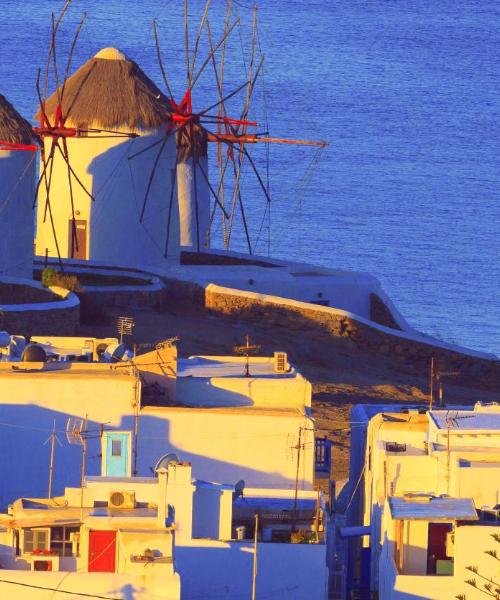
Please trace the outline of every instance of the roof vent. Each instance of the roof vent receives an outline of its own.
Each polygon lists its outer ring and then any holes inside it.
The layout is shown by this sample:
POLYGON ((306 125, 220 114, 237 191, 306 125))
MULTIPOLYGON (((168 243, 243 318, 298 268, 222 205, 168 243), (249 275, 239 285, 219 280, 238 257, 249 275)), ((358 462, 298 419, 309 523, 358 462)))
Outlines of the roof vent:
POLYGON ((402 443, 392 442, 386 442, 386 450, 387 452, 400 453, 405 453, 407 449, 407 445, 402 443))

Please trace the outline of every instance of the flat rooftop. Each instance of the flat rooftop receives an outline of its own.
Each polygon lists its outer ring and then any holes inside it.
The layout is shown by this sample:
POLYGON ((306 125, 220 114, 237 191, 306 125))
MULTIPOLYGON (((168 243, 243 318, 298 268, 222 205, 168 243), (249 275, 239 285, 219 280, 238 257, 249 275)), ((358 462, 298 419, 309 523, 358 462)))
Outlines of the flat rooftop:
POLYGON ((438 430, 449 430, 456 431, 460 430, 467 431, 488 431, 500 433, 500 411, 482 412, 467 410, 434 410, 429 412, 429 415, 438 430))
MULTIPOLYGON (((246 361, 246 357, 218 356, 193 356, 186 359, 178 358, 177 373, 178 377, 217 378, 239 378, 245 376, 246 361)), ((296 369, 290 366, 286 373, 277 373, 274 368, 274 358, 270 357, 250 357, 249 364, 250 378, 266 378, 279 379, 294 378, 298 376, 296 369)))

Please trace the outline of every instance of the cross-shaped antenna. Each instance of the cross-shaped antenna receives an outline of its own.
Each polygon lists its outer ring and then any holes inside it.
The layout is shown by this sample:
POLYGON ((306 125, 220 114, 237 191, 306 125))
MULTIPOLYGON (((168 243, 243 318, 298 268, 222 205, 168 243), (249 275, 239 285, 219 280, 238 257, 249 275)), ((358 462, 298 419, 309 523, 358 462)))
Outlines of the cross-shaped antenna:
POLYGON ((255 354, 259 352, 261 347, 260 345, 250 344, 250 336, 246 334, 245 339, 245 345, 240 346, 236 346, 232 349, 235 353, 240 354, 246 357, 245 370, 244 377, 250 377, 249 364, 249 359, 251 354, 255 354))

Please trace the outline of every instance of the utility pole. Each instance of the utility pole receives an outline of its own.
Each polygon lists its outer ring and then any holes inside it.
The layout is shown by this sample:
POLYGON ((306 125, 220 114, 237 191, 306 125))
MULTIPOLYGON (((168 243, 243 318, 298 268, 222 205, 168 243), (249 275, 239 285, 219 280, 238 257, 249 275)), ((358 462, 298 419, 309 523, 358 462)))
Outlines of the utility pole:
POLYGON ((296 527, 297 514, 298 492, 299 471, 300 465, 300 458, 302 442, 302 432, 303 428, 299 426, 299 434, 297 447, 297 462, 295 484, 294 505, 293 512, 293 516, 292 531, 295 531, 296 527))
POLYGON ((54 418, 53 423, 53 427, 51 435, 47 439, 44 444, 45 445, 49 440, 51 441, 50 460, 49 470, 48 493, 48 498, 51 499, 52 497, 53 474, 54 470, 54 463, 55 445, 56 441, 61 445, 62 445, 56 434, 56 422, 54 418))
POLYGON ((433 410, 433 401, 434 387, 435 365, 435 361, 434 356, 433 354, 431 358, 430 375, 430 381, 429 402, 429 410, 433 410))
POLYGON ((252 600, 256 600, 256 589, 257 567, 257 558, 258 536, 258 528, 259 518, 258 514, 255 514, 255 518, 254 541, 254 551, 253 564, 252 587, 252 600))
POLYGON ((81 432, 82 448, 82 452, 81 475, 81 483, 80 487, 82 488, 82 499, 83 497, 83 487, 84 483, 86 462, 87 446, 87 435, 88 419, 88 415, 86 415, 84 420, 84 424, 81 432))

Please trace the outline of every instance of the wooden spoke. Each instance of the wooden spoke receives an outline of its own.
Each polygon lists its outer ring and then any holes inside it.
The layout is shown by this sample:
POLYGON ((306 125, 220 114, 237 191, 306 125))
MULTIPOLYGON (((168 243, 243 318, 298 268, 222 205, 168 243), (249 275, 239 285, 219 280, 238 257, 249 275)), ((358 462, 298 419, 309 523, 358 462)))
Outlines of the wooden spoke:
POLYGON ((241 19, 237 18, 222 38, 217 44, 213 50, 211 50, 194 78, 192 78, 189 86, 190 91, 193 88, 211 59, 212 55, 217 51, 229 36, 241 19))
POLYGON ((71 3, 71 0, 65 0, 63 7, 60 13, 56 22, 52 21, 52 28, 51 43, 49 49, 47 60, 44 80, 44 84, 42 97, 45 100, 47 92, 48 80, 49 76, 50 66, 52 59, 53 46, 55 41, 55 35, 56 35, 61 22, 71 3))
POLYGON ((45 185, 46 189, 46 199, 44 209, 44 214, 43 221, 45 224, 47 215, 49 200, 53 169, 55 153, 55 144, 53 140, 52 142, 51 149, 47 163, 48 165, 50 161, 48 179, 47 177, 47 173, 45 173, 44 180, 45 185))
POLYGON ((76 229, 74 200, 72 183, 71 176, 71 171, 69 167, 69 157, 68 152, 67 141, 64 137, 62 139, 63 148, 62 149, 65 156, 65 160, 68 167, 68 182, 69 188, 71 209, 72 219, 72 239, 71 258, 73 258, 73 247, 78 253, 78 243, 76 229))
POLYGON ((58 105, 61 106, 61 91, 59 87, 59 78, 57 62, 56 49, 56 39, 55 20, 54 13, 52 13, 52 56, 53 64, 54 78, 56 93, 58 100, 58 105))
POLYGON ((55 144, 59 151, 63 159, 66 163, 68 168, 72 175, 86 195, 88 195, 91 200, 96 201, 92 194, 88 191, 86 187, 73 169, 69 160, 57 142, 55 144))
POLYGON ((242 151, 248 159, 249 162, 256 176, 264 194, 269 205, 271 203, 271 199, 266 186, 265 185, 251 156, 246 148, 247 147, 242 146, 242 151))
POLYGON ((192 75, 190 71, 189 41, 189 36, 188 13, 188 0, 184 0, 184 33, 185 43, 186 63, 187 81, 188 89, 191 89, 191 77, 192 75))
MULTIPOLYGON (((163 142, 163 138, 152 143, 146 147, 129 156, 128 155, 128 160, 130 160, 150 150, 159 145, 163 142)), ((170 135, 168 133, 168 131, 166 135, 170 135)))
POLYGON ((157 29, 157 25, 156 21, 153 21, 153 28, 155 40, 156 51, 161 73, 167 90, 170 97, 173 97, 173 93, 168 81, 164 67, 162 59, 161 54, 157 29))
POLYGON ((160 140, 151 145, 147 148, 132 156, 135 156, 159 144, 160 144, 160 148, 156 156, 151 173, 150 174, 140 217, 140 221, 142 224, 144 216, 149 195, 151 188, 162 153, 168 140, 172 134, 177 133, 183 130, 186 127, 186 123, 177 129, 174 128, 166 133, 162 140, 160 140))
POLYGON ((198 51, 202 33, 208 13, 212 0, 206 0, 204 11, 201 19, 197 36, 195 43, 193 54, 193 58, 192 60, 190 72, 193 73, 195 69, 198 51))
MULTIPOLYGON (((39 100, 40 108, 44 121, 45 120, 46 124, 49 124, 49 122, 47 114, 45 110, 45 101, 43 98, 40 88, 40 81, 41 69, 38 69, 37 73, 36 86, 37 95, 39 100)), ((42 142, 43 144, 43 139, 42 142)))
POLYGON ((198 163, 198 166, 208 186, 210 191, 214 198, 216 205, 218 205, 221 209, 223 213, 225 218, 229 218, 229 216, 224 207, 221 203, 213 187, 210 182, 207 174, 201 165, 201 163, 198 163))
POLYGON ((172 210, 174 202, 175 191, 177 176, 177 174, 178 150, 176 153, 176 159, 174 167, 171 171, 171 190, 169 203, 167 223, 166 240, 165 244, 164 257, 167 258, 168 254, 168 250, 170 238, 170 231, 172 210))
POLYGON ((200 113, 197 114, 201 117, 202 117, 211 110, 226 102, 228 100, 234 96, 247 86, 247 82, 245 82, 235 90, 217 102, 210 106, 206 109, 200 113))
POLYGON ((81 20, 74 37, 73 40, 68 57, 68 58, 64 75, 63 85, 62 86, 60 102, 63 102, 66 84, 69 74, 76 45, 79 36, 81 32, 87 16, 85 11, 81 20))

